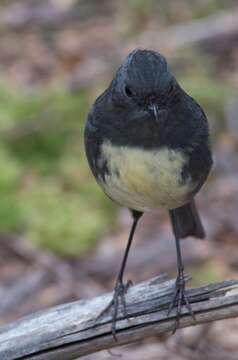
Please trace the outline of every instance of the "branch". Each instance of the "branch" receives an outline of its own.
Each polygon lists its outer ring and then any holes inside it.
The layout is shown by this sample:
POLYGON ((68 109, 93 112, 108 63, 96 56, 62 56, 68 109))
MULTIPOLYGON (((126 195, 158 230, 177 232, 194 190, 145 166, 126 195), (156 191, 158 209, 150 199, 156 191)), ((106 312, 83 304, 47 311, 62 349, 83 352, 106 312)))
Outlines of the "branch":
POLYGON ((186 23, 178 24, 170 27, 164 31, 146 31, 136 39, 139 46, 151 48, 160 51, 168 52, 186 47, 200 45, 209 45, 219 40, 225 39, 237 36, 238 32, 238 24, 237 20, 238 12, 238 8, 234 7, 231 11, 221 11, 203 18, 202 19, 192 20, 186 23))
MULTIPOLYGON (((58 306, 32 315, 0 328, 0 360, 28 359, 47 360, 74 359, 101 350, 143 339, 148 336, 156 335, 173 330, 175 315, 175 310, 167 318, 167 311, 173 290, 174 280, 169 280, 164 276, 160 276, 130 288, 127 294, 127 307, 129 320, 125 318, 120 308, 117 326, 118 330, 117 335, 118 339, 116 343, 111 334, 111 319, 110 314, 105 314, 102 318, 97 320, 98 316, 108 303, 112 294, 108 294, 89 300, 83 300, 58 306)), ((189 315, 186 308, 183 308, 180 323, 180 328, 238 316, 238 281, 229 280, 222 282, 188 290, 193 310, 196 315, 196 324, 189 315)))

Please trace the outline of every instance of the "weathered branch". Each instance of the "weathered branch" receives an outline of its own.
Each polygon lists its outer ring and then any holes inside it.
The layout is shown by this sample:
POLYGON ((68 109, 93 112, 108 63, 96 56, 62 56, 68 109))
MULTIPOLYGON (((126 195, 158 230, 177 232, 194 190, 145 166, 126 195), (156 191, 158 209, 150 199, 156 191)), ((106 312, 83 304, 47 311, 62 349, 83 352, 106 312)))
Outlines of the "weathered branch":
POLYGON ((238 24, 237 20, 238 12, 238 8, 234 7, 231 11, 221 11, 203 18, 202 19, 192 20, 186 23, 178 24, 170 27, 166 30, 161 32, 155 31, 146 31, 137 37, 137 44, 142 47, 152 48, 159 51, 169 52, 186 47, 200 45, 209 45, 219 40, 230 38, 238 35, 238 24))
MULTIPOLYGON (((111 334, 111 319, 110 314, 106 314, 100 319, 96 319, 100 313, 109 302, 111 294, 104 295, 90 300, 83 300, 59 306, 30 316, 8 325, 0 328, 0 360, 26 359, 49 360, 61 360, 73 359, 90 353, 139 340, 145 337, 171 331, 174 325, 174 311, 168 318, 167 310, 174 284, 174 280, 167 280, 164 275, 130 288, 127 294, 127 300, 128 320, 120 310, 117 326, 118 330, 117 335, 118 339, 116 343, 111 334)), ((237 289, 238 281, 231 280, 188 290, 193 310, 196 315, 196 324, 184 308, 180 322, 180 327, 184 327, 238 316, 238 294, 237 289)))

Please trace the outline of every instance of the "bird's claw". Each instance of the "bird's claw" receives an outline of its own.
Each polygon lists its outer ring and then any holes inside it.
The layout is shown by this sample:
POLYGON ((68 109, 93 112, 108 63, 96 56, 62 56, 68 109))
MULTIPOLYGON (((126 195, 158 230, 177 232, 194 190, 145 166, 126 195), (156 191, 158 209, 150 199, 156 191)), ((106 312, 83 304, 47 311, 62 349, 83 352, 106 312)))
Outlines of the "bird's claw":
POLYGON ((118 281, 115 286, 114 291, 113 297, 112 299, 103 311, 99 314, 98 318, 100 318, 112 308, 113 308, 111 329, 113 337, 114 337, 115 341, 117 341, 116 332, 116 327, 117 317, 120 303, 120 299, 121 301, 123 314, 125 318, 128 318, 128 315, 126 307, 125 295, 129 288, 132 284, 133 283, 129 280, 125 285, 122 281, 118 281))
POLYGON ((181 314, 182 306, 185 305, 190 315, 193 319, 195 322, 195 316, 190 303, 189 298, 186 292, 185 285, 185 278, 183 270, 181 270, 178 274, 175 284, 175 286, 171 302, 170 303, 169 308, 167 314, 168 317, 175 306, 176 310, 176 317, 173 332, 172 331, 173 335, 179 327, 179 322, 181 314))

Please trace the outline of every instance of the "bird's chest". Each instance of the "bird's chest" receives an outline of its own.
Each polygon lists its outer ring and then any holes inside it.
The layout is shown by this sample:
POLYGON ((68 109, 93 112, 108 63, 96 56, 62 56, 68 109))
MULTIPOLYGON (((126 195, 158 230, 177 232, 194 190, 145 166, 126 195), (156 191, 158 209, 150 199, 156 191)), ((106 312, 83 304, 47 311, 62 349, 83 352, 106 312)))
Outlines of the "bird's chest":
POLYGON ((120 204, 137 210, 144 211, 160 207, 169 208, 176 208, 186 203, 194 187, 190 176, 183 176, 184 165, 186 165, 187 159, 182 152, 163 148, 159 150, 146 150, 123 146, 114 146, 109 142, 102 144, 100 161, 106 163, 108 171, 105 174, 104 179, 99 179, 100 183, 107 195, 120 204))

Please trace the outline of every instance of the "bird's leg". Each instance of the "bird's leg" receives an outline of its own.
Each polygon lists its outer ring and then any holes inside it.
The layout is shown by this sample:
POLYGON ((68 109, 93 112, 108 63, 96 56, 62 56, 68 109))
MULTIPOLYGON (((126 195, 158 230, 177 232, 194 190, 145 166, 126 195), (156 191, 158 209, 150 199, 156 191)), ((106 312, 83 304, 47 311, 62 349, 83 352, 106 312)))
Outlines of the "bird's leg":
POLYGON ((176 307, 176 318, 175 325, 173 331, 174 334, 175 332, 179 326, 179 321, 181 313, 182 305, 186 306, 189 312, 189 313, 193 318, 195 321, 195 316, 192 309, 191 305, 190 305, 188 296, 186 292, 185 286, 185 282, 184 269, 182 258, 179 238, 178 233, 177 222, 176 217, 173 210, 170 210, 170 214, 173 230, 175 237, 176 246, 177 260, 177 265, 178 269, 177 276, 175 284, 175 286, 172 298, 168 311, 168 315, 169 315, 173 308, 176 307))
POLYGON ((105 309, 100 313, 99 317, 106 313, 109 309, 113 308, 112 319, 112 326, 111 328, 114 339, 116 340, 116 324, 120 300, 122 305, 124 316, 127 317, 125 295, 129 287, 133 283, 130 281, 124 282, 123 280, 124 272, 128 256, 131 245, 136 228, 139 219, 143 213, 135 210, 131 210, 133 218, 133 221, 128 240, 126 248, 121 265, 120 270, 118 274, 114 289, 114 293, 112 299, 105 309))

